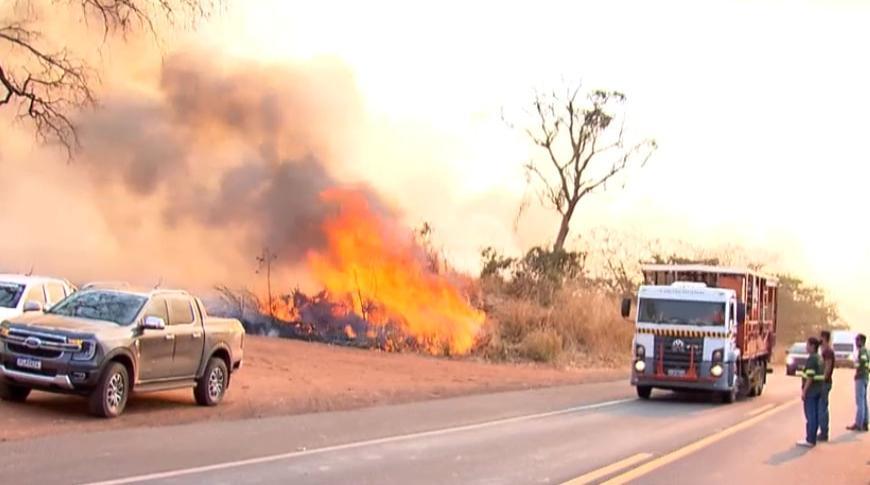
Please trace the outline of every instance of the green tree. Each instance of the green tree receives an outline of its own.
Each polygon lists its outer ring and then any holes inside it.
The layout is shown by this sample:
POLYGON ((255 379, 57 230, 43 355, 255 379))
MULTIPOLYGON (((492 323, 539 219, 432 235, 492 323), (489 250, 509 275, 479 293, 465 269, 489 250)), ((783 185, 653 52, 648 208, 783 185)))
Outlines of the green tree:
POLYGON ((818 335, 821 330, 826 329, 830 330, 848 328, 840 318, 836 305, 828 299, 823 289, 807 284, 797 277, 788 274, 779 276, 780 284, 779 288, 777 342, 784 347, 796 342, 805 340, 809 336, 818 335))

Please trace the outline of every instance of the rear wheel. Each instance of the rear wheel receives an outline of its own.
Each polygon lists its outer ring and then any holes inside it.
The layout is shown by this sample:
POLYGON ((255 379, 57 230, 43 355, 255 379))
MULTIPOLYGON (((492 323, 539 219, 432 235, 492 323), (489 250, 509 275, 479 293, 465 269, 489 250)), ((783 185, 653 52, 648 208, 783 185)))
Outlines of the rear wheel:
POLYGON ((96 388, 89 394, 89 409, 92 414, 98 417, 109 418, 113 418, 118 416, 123 413, 129 396, 129 376, 126 368, 121 364, 117 362, 111 362, 106 368, 101 376, 96 388))
POLYGON ((229 376, 227 366, 223 359, 216 357, 212 357, 209 361, 203 376, 197 380, 197 384, 194 390, 194 394, 197 404, 205 406, 214 406, 218 404, 224 396, 227 387, 229 376))
POLYGON ((648 386, 637 386, 636 389, 638 397, 645 400, 650 399, 652 390, 652 387, 648 386))
POLYGON ((0 381, 0 399, 12 402, 24 402, 31 392, 31 388, 0 381))

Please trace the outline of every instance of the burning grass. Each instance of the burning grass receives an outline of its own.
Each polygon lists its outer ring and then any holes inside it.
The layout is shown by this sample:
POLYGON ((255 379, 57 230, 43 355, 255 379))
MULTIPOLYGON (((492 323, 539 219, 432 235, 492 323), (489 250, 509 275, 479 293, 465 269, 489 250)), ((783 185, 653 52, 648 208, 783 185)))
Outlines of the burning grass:
POLYGON ((297 289, 278 298, 259 298, 249 294, 247 307, 256 309, 257 316, 245 315, 243 299, 226 290, 223 298, 236 308, 236 316, 249 322, 249 332, 399 352, 410 351, 443 356, 471 355, 499 361, 534 361, 566 366, 605 365, 625 362, 633 329, 617 316, 617 301, 610 294, 575 274, 580 262, 570 259, 567 272, 563 260, 543 249, 530 253, 536 258, 520 266, 511 279, 494 274, 475 281, 450 270, 430 249, 397 224, 396 219, 374 205, 364 192, 335 188, 322 193, 323 203, 331 209, 322 226, 325 245, 309 251, 306 258, 310 274, 324 289, 317 294, 307 294, 297 289))
POLYGON ((323 224, 327 239, 327 248, 309 252, 308 261, 311 272, 337 300, 348 302, 353 313, 374 326, 385 327, 390 323, 397 326, 416 341, 417 345, 434 354, 465 354, 471 350, 485 317, 483 313, 472 306, 463 294, 458 275, 436 273, 426 266, 427 257, 420 247, 389 219, 378 216, 361 193, 345 190, 328 190, 323 195, 324 202, 334 207, 337 212, 323 224))
MULTIPOLYGON (((606 367, 623 365, 628 358, 633 327, 619 317, 617 299, 604 291, 574 283, 556 292, 552 304, 545 305, 532 298, 513 295, 483 280, 480 285, 486 301, 487 319, 474 338, 473 345, 465 355, 498 362, 520 362, 529 361, 547 363, 560 367, 606 367)), ((461 355, 452 351, 447 342, 434 335, 428 339, 408 333, 408 326, 392 320, 376 323, 369 322, 358 313, 352 295, 340 298, 325 291, 309 296, 298 290, 280 299, 279 317, 273 325, 252 294, 248 312, 234 310, 232 315, 243 319, 251 333, 314 341, 394 352, 414 352, 455 357, 461 355)))

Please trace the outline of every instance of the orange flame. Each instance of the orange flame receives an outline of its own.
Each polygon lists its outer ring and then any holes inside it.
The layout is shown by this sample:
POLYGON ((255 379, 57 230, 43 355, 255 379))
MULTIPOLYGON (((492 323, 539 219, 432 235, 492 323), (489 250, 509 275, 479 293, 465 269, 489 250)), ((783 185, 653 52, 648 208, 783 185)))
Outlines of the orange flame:
POLYGON ((441 353, 448 348, 451 354, 464 354, 470 350, 485 318, 484 314, 470 305, 455 284, 448 277, 430 272, 423 261, 421 249, 400 228, 373 212, 363 194, 350 190, 332 189, 320 194, 325 202, 337 206, 337 213, 323 223, 328 245, 324 251, 313 251, 308 254, 308 263, 313 274, 332 294, 347 296, 353 301, 354 311, 373 324, 397 323, 408 334, 433 353, 441 353))

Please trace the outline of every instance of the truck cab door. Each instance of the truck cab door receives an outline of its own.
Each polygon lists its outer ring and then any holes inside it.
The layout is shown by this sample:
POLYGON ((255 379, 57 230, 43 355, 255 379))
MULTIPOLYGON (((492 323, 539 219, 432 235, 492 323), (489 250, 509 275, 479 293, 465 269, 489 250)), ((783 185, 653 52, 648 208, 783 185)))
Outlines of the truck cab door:
POLYGON ((164 379, 170 376, 174 350, 174 336, 169 329, 168 320, 167 304, 165 298, 161 296, 155 296, 147 303, 142 318, 150 316, 161 318, 167 325, 164 330, 148 329, 143 329, 138 339, 139 353, 139 381, 144 382, 164 379))
POLYGON ((172 295, 167 298, 169 318, 167 328, 174 335, 175 347, 171 373, 171 377, 178 378, 190 378, 195 376, 200 366, 203 356, 205 338, 203 324, 191 298, 184 295, 172 295))

